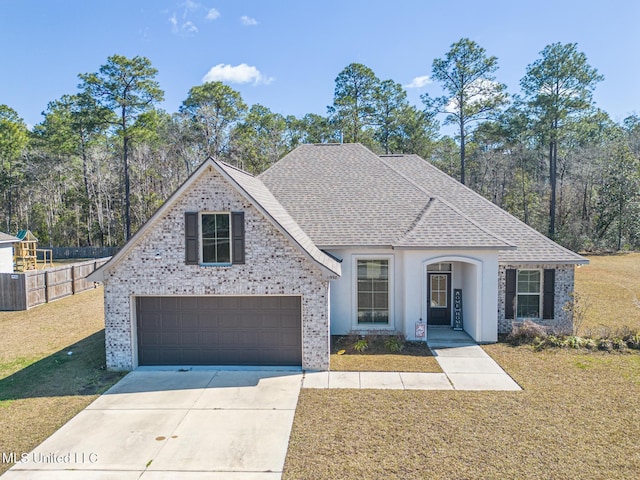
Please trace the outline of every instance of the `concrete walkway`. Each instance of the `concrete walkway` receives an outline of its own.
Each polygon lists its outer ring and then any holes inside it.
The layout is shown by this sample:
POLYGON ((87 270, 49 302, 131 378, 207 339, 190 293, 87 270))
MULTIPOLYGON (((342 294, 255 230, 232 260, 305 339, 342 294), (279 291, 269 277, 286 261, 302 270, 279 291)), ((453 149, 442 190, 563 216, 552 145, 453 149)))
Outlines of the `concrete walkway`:
POLYGON ((521 390, 520 386, 475 342, 465 332, 453 330, 449 328, 429 328, 427 342, 443 372, 439 373, 377 372, 308 372, 304 374, 303 388, 340 388, 363 389, 444 390, 513 391, 521 390))
POLYGON ((26 461, 15 465, 2 476, 2 480, 77 480, 84 479, 135 480, 205 479, 218 480, 273 480, 281 478, 302 377, 302 372, 270 371, 137 371, 129 374, 26 456, 26 461))

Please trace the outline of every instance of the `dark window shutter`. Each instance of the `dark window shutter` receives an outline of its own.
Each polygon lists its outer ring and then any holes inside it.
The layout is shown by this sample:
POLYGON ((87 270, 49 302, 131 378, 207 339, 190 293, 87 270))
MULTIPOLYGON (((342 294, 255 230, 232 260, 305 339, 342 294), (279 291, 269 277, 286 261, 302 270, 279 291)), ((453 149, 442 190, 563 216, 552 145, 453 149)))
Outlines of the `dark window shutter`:
POLYGON ((514 319, 514 302, 516 294, 516 283, 517 271, 514 269, 506 269, 506 284, 505 289, 506 293, 505 300, 505 319, 514 319))
POLYGON ((554 319, 555 294, 555 269, 545 269, 544 272, 543 303, 543 319, 554 319))
POLYGON ((245 239, 244 216, 244 212, 231 212, 232 220, 232 262, 234 264, 245 264, 245 239))
POLYGON ((198 212, 185 212, 185 264, 198 264, 199 257, 198 252, 199 247, 198 218, 198 212))

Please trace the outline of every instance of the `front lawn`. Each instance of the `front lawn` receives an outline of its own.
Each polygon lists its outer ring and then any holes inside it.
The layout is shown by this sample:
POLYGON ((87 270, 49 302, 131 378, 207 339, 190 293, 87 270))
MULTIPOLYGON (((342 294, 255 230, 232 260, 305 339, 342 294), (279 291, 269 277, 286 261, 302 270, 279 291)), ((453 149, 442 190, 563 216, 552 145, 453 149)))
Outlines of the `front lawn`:
POLYGON ((411 391, 367 390, 321 390, 305 389, 301 391, 285 466, 284 479, 312 478, 317 479, 351 478, 366 479, 392 478, 403 479, 500 479, 504 478, 559 479, 620 479, 635 478, 640 470, 640 353, 593 353, 559 350, 536 352, 529 346, 512 347, 502 343, 483 347, 525 390, 521 392, 411 391))
MULTIPOLYGON (((30 451, 95 399, 101 393, 121 378, 122 374, 105 371, 103 299, 101 287, 22 312, 0 312, 0 433, 0 452, 21 454, 30 451)), ((0 474, 12 466, 8 463, 0 463, 0 474)))

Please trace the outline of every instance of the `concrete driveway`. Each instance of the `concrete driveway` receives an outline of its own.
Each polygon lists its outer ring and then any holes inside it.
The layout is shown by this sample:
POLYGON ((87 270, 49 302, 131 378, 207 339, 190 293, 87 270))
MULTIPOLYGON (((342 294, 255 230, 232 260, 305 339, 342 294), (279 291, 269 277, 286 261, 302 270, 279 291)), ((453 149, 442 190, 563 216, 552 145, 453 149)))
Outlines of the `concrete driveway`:
POLYGON ((275 371, 150 371, 136 370, 128 375, 61 428, 2 476, 3 480, 86 479, 109 480, 229 479, 268 480, 281 478, 296 406, 303 376, 301 372, 275 371))

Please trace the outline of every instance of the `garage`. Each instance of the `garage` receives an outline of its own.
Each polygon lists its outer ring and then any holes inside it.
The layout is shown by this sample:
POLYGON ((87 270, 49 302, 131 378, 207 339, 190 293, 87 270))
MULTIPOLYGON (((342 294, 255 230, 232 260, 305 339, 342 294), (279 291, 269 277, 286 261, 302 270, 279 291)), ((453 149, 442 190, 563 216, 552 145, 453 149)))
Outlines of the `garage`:
POLYGON ((138 353, 138 365, 157 365, 247 365, 270 366, 300 366, 302 362, 301 296, 273 296, 200 296, 178 297, 136 297, 136 306, 138 353))

